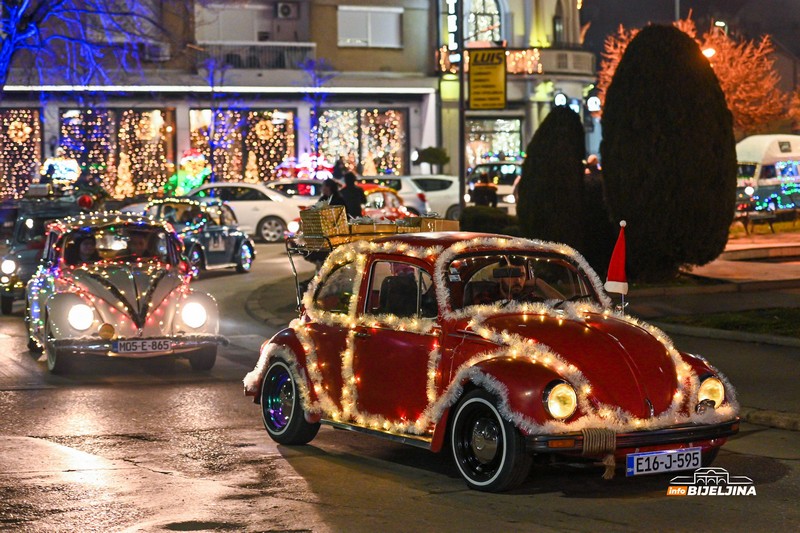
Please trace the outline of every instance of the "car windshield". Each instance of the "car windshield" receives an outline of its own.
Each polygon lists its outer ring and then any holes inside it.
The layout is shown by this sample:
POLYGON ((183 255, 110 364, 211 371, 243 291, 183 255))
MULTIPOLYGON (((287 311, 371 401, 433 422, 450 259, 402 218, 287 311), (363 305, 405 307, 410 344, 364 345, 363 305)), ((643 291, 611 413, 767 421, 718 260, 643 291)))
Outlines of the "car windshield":
POLYGON ((557 254, 526 252, 507 253, 498 251, 458 257, 449 264, 447 275, 453 309, 460 309, 475 305, 507 304, 513 301, 522 302, 551 302, 558 303, 566 301, 587 300, 596 301, 596 296, 585 274, 564 256, 557 254))
POLYGON ((756 164, 740 163, 738 165, 738 169, 737 178, 752 178, 755 176, 756 164))
POLYGON ((202 224, 208 217, 205 210, 199 203, 195 203, 175 201, 159 203, 148 207, 146 214, 155 218, 167 221, 176 226, 197 225, 202 224))
POLYGON ((19 220, 17 225, 16 240, 18 243, 29 244, 27 243, 43 242, 45 234, 45 226, 47 222, 53 218, 35 217, 26 217, 19 220))
POLYGON ((63 249, 63 259, 66 264, 73 265, 91 264, 101 261, 157 261, 173 264, 175 255, 169 252, 170 241, 168 233, 162 228, 150 226, 128 224, 122 225, 112 225, 84 228, 72 232, 65 237, 63 249))

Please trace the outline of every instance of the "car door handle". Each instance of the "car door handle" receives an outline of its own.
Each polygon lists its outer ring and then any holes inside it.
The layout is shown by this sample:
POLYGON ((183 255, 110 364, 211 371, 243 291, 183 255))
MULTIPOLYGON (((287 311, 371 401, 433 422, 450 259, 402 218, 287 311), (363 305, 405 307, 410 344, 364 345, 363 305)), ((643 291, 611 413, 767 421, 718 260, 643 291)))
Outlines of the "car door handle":
POLYGON ((360 338, 367 338, 371 337, 371 334, 366 332, 356 332, 354 335, 355 337, 360 338))

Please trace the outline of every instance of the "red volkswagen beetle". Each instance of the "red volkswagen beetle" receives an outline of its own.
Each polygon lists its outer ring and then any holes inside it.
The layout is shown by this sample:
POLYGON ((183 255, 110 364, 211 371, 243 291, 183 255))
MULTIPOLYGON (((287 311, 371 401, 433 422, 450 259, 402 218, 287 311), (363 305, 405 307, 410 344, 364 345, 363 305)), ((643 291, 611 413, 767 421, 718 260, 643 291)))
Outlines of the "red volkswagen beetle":
POLYGON ((565 245, 484 234, 455 232, 399 235, 337 247, 329 257, 304 296, 301 316, 263 346, 258 366, 244 378, 245 389, 261 406, 264 426, 272 439, 283 444, 305 444, 314 438, 321 423, 392 439, 438 452, 449 448, 468 487, 501 492, 524 481, 536 454, 557 455, 572 461, 603 461, 606 478, 622 463, 628 476, 691 469, 710 464, 727 438, 739 430, 734 388, 704 358, 679 352, 663 332, 614 309, 597 276, 580 255, 565 245))

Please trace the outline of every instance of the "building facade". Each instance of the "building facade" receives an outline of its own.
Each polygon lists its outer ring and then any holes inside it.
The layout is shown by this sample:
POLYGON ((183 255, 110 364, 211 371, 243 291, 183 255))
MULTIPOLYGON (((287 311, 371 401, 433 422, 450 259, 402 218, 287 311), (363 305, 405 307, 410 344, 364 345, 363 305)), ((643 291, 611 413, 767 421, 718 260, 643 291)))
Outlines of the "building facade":
MULTIPOLYGON (((182 154, 202 152, 218 179, 256 181, 271 179, 290 160, 302 166, 307 156, 320 152, 330 163, 340 158, 363 174, 419 172, 412 159, 415 151, 428 146, 445 146, 453 161, 446 170, 456 174, 458 100, 454 100, 453 68, 440 51, 448 46, 448 13, 452 6, 445 0, 273 0, 166 2, 142 1, 165 32, 149 27, 144 37, 96 35, 133 50, 135 59, 129 63, 107 53, 100 73, 83 68, 79 59, 65 52, 46 65, 37 64, 36 56, 25 51, 16 59, 0 101, 1 195, 10 197, 23 192, 43 161, 60 147, 116 196, 153 192, 179 170, 182 154)), ((504 42, 509 49, 507 109, 469 113, 467 125, 470 165, 500 152, 518 153, 546 114, 558 92, 580 103, 594 78, 594 57, 578 49, 580 32, 576 0, 473 0, 464 6, 469 24, 468 47, 504 42)))

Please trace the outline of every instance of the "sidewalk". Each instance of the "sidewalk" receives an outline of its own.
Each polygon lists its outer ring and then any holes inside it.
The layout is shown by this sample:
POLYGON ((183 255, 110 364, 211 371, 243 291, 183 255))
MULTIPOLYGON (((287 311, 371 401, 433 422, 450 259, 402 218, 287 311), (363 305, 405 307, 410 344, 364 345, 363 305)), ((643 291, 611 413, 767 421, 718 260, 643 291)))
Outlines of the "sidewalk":
MULTIPOLYGON (((742 418, 750 423, 800 431, 800 401, 792 400, 797 394, 792 381, 800 374, 800 340, 788 338, 673 325, 661 323, 657 319, 672 315, 685 315, 781 307, 800 307, 800 263, 733 261, 729 259, 731 254, 746 251, 769 249, 768 254, 787 253, 795 255, 791 248, 797 246, 796 256, 800 256, 800 233, 796 234, 754 235, 732 241, 726 250, 726 255, 704 267, 695 269, 692 274, 717 280, 724 283, 631 292, 626 299, 629 303, 628 312, 661 327, 671 335, 681 337, 682 344, 693 344, 686 337, 731 343, 731 353, 713 354, 718 357, 729 355, 720 365, 742 392, 741 396, 750 403, 743 403, 742 418), (769 372, 777 373, 775 382, 770 382, 769 372), (754 365, 762 375, 754 380, 754 365), (754 343, 767 345, 761 349, 754 343)), ((262 285, 248 297, 245 307, 250 315, 276 328, 285 327, 297 316, 294 281, 291 277, 262 285)))

